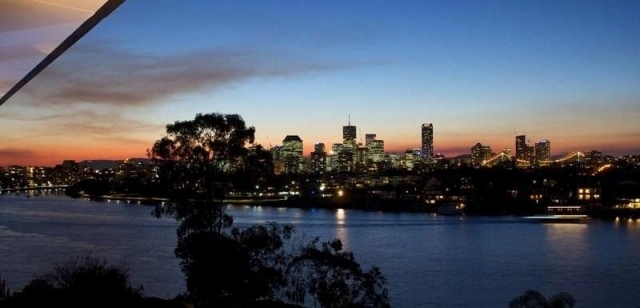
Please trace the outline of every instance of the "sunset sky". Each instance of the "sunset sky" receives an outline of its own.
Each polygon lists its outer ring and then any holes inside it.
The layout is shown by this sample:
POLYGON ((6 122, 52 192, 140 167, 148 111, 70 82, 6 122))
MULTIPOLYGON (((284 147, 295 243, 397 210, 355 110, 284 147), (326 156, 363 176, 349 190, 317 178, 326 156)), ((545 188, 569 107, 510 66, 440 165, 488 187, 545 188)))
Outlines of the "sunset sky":
MULTIPOLYGON (((640 1, 312 1, 198 1, 128 0, 0 108, 0 167, 11 164, 52 166, 65 160, 144 158, 148 148, 163 135, 165 124, 193 118, 197 112, 239 113, 248 125, 256 127, 256 141, 266 147, 279 145, 287 134, 301 136, 307 156, 317 141, 329 146, 342 140, 342 126, 347 124, 349 114, 360 141, 366 133, 376 133, 390 152, 420 147, 420 124, 434 123, 434 150, 449 156, 468 153, 476 142, 491 146, 495 152, 514 147, 514 135, 525 134, 532 143, 542 139, 550 140, 552 156, 573 151, 601 150, 607 154, 640 154, 640 1)), ((46 3, 55 1, 3 0, 0 4, 0 96, 21 73, 12 66, 50 51, 52 47, 41 42, 54 42, 70 32, 96 8, 68 10, 53 23, 37 16, 48 14, 27 6, 19 8, 35 14, 8 16, 9 9, 16 9, 18 1, 46 3), (14 44, 37 32, 38 43, 27 49, 14 44), (25 15, 38 23, 22 23, 25 15)))

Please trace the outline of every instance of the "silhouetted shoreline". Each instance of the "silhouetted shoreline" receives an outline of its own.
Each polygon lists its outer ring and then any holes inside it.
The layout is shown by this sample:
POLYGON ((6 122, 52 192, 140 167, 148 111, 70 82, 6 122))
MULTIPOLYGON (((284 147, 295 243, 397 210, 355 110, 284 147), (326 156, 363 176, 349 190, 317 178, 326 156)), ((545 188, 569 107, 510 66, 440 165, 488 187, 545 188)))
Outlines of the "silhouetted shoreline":
MULTIPOLYGON (((368 211, 419 213, 437 213, 437 206, 423 204, 414 200, 384 199, 367 199, 342 197, 338 198, 295 198, 229 198, 224 200, 224 204, 235 205, 262 206, 307 209, 344 209, 368 211)), ((132 194, 98 195, 84 195, 68 195, 73 198, 82 198, 94 201, 123 203, 150 206, 162 205, 171 202, 170 198, 156 197, 144 197, 132 194)), ((640 219, 640 209, 620 208, 599 208, 587 211, 588 217, 606 220, 615 220, 640 219)), ((478 206, 462 214, 466 216, 525 216, 531 214, 539 214, 524 210, 520 211, 506 212, 484 211, 478 206)))

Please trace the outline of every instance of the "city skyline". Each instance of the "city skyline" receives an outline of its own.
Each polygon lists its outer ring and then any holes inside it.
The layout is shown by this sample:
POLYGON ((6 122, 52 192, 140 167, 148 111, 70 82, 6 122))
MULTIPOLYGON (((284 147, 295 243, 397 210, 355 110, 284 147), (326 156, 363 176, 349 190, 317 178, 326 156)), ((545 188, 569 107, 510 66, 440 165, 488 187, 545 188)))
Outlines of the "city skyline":
MULTIPOLYGON (((634 32, 640 28, 640 3, 619 1, 459 2, 438 1, 412 2, 262 2, 257 4, 220 2, 192 3, 127 1, 1 107, 0 164, 54 165, 65 159, 116 159, 145 156, 148 148, 163 135, 165 124, 193 118, 196 113, 237 113, 256 130, 256 142, 266 147, 277 145, 286 135, 300 135, 306 157, 320 141, 328 146, 343 139, 341 128, 350 121, 357 129, 358 143, 369 132, 384 140, 385 153, 421 147, 420 124, 434 124, 433 151, 449 157, 469 153, 472 146, 480 142, 497 152, 514 147, 513 136, 526 134, 533 144, 543 139, 552 141, 551 154, 596 150, 615 155, 640 153, 640 87, 636 86, 640 76, 640 39, 634 32)), ((10 19, 0 18, 0 42, 10 42, 31 30, 8 24, 10 19)), ((21 54, 3 43, 0 61, 12 61, 21 54)), ((42 25, 50 33, 65 25, 42 25)), ((0 85, 6 81, 5 71, 0 72, 0 85)))

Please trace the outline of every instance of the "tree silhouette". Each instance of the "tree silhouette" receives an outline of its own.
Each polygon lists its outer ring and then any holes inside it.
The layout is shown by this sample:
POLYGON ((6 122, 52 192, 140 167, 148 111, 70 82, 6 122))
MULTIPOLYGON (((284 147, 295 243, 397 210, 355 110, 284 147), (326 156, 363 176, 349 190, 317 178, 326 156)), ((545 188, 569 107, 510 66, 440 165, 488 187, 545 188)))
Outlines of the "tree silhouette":
POLYGON ((162 208, 156 208, 156 215, 171 214, 180 224, 177 230, 178 241, 175 253, 181 260, 181 267, 187 279, 188 293, 199 301, 200 306, 211 306, 217 301, 234 295, 246 275, 241 266, 248 262, 243 256, 242 250, 226 231, 233 223, 232 217, 225 213, 224 201, 230 176, 248 152, 245 145, 254 141, 254 127, 246 127, 244 120, 239 115, 212 113, 208 114, 197 114, 193 120, 179 121, 166 126, 166 135, 155 143, 148 153, 160 169, 161 180, 173 191, 170 195, 173 202, 162 208))
POLYGON ((509 306, 511 308, 570 308, 574 307, 576 301, 574 297, 570 294, 566 292, 562 292, 555 294, 548 300, 539 292, 534 290, 527 290, 524 294, 517 297, 510 301, 509 306))
POLYGON ((43 307, 48 306, 55 307, 120 307, 141 306, 143 299, 142 287, 138 288, 133 288, 130 283, 130 277, 127 268, 108 264, 105 260, 89 256, 72 259, 55 266, 52 271, 36 277, 25 286, 22 291, 14 294, 6 300, 2 307, 43 307))
POLYGON ((289 298, 294 300, 298 303, 303 303, 305 294, 310 294, 321 307, 389 307, 389 301, 386 280, 377 267, 372 267, 368 272, 364 272, 354 257, 353 253, 342 250, 342 242, 338 239, 320 243, 318 238, 315 238, 295 256, 289 266, 289 278, 291 288, 288 294, 289 298))
POLYGON ((175 202, 163 209, 159 209, 158 214, 165 213, 173 215, 180 223, 178 234, 179 241, 193 232, 209 231, 218 234, 232 225, 232 219, 224 213, 224 206, 222 202, 226 195, 230 176, 247 154, 246 144, 254 142, 255 128, 246 126, 244 121, 239 115, 211 113, 209 114, 197 114, 193 120, 175 122, 166 126, 166 136, 155 142, 148 154, 161 168, 162 180, 169 184, 175 193, 170 196, 175 202))

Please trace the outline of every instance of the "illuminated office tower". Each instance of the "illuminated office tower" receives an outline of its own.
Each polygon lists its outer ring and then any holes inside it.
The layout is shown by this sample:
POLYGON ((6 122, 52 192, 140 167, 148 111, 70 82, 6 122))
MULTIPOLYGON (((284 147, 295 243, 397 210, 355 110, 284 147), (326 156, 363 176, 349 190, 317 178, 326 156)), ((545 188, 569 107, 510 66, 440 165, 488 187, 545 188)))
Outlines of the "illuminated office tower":
POLYGON ((372 141, 376 140, 376 134, 370 133, 365 135, 365 146, 368 148, 370 148, 370 145, 372 141))
POLYGON ((491 158, 491 147, 489 146, 485 146, 480 143, 475 144, 471 149, 471 159, 472 165, 477 166, 484 164, 482 163, 490 158, 491 158))
POLYGON ((365 135, 365 145, 367 149, 367 160, 370 160, 372 162, 381 162, 384 158, 384 140, 376 140, 376 134, 369 133, 365 135))
POLYGON ((297 173, 301 171, 301 164, 303 164, 303 143, 300 137, 296 135, 287 135, 283 141, 282 148, 280 151, 280 156, 284 163, 286 173, 297 173))
POLYGON ((529 146, 526 140, 526 136, 524 135, 520 135, 516 136, 515 146, 516 152, 516 159, 521 162, 530 162, 532 158, 533 154, 533 148, 529 146))
POLYGON ((368 145, 369 153, 369 158, 370 158, 372 162, 379 162, 383 161, 384 157, 384 141, 382 140, 372 140, 370 144, 368 145))
POLYGON ((326 171, 327 163, 327 156, 325 150, 325 145, 322 143, 315 143, 314 150, 311 154, 311 159, 310 163, 311 167, 311 172, 318 175, 322 175, 326 171))
POLYGON ((358 147, 355 154, 355 165, 356 171, 360 172, 365 170, 367 166, 368 151, 368 147, 358 147))
POLYGON ((535 144, 535 155, 536 165, 541 166, 545 166, 549 165, 550 159, 550 142, 547 140, 542 140, 536 143, 535 144))
POLYGON ((352 126, 349 121, 348 125, 344 126, 343 127, 343 144, 345 148, 346 149, 355 151, 356 147, 357 147, 356 138, 356 126, 352 126))
POLYGON ((424 123, 421 128, 422 146, 421 151, 422 155, 422 159, 427 163, 432 162, 434 156, 433 149, 433 123, 424 123))

